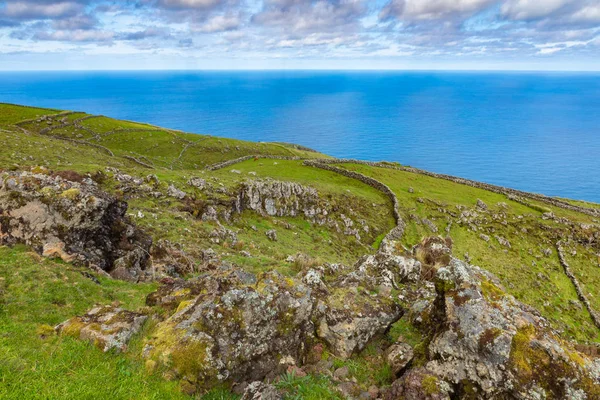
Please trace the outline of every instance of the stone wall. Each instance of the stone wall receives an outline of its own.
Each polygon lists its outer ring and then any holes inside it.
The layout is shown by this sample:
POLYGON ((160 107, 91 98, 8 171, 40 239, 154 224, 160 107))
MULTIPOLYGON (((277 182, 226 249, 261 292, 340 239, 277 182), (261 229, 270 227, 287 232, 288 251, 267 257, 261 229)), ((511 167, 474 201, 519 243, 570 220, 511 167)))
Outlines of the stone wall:
POLYGON ((213 171, 224 168, 245 161, 252 159, 258 158, 265 159, 293 160, 301 160, 302 158, 295 156, 287 156, 265 155, 248 155, 244 156, 234 159, 225 161, 218 163, 213 164, 205 167, 206 170, 213 171))
POLYGON ((589 301, 585 295, 577 279, 570 269, 570 267, 566 261, 560 241, 556 243, 559 260, 563 268, 565 273, 572 283, 573 284, 579 299, 584 305, 589 313, 594 324, 600 329, 600 317, 595 311, 592 307, 589 301))
POLYGON ((393 215, 397 226, 391 230, 386 236, 384 240, 397 240, 401 238, 404 232, 405 227, 405 223, 401 216, 399 208, 399 203, 397 198, 393 191, 386 185, 375 179, 356 172, 333 166, 332 165, 313 160, 305 160, 302 165, 310 166, 334 172, 359 181, 380 191, 386 195, 391 201, 393 205, 393 215))
POLYGON ((527 192, 490 184, 471 180, 448 175, 435 173, 411 167, 396 166, 380 162, 374 162, 350 159, 321 159, 317 161, 324 164, 334 164, 349 163, 366 165, 376 167, 392 169, 414 173, 441 179, 448 180, 453 182, 501 194, 525 197, 536 200, 561 208, 582 213, 596 217, 600 217, 600 209, 587 208, 574 205, 558 199, 539 194, 527 192))

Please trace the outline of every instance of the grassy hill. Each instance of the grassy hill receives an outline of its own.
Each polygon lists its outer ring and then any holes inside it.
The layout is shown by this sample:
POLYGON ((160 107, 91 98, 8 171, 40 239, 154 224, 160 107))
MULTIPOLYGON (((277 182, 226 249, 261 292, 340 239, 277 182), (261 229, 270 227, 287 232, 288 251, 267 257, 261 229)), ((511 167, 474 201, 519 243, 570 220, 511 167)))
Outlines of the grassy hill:
MULTIPOLYGON (((395 226, 392 200, 386 194, 355 178, 303 164, 303 160, 331 158, 309 149, 282 143, 256 143, 183 132, 83 113, 0 104, 0 170, 33 170, 70 171, 94 177, 104 190, 128 201, 130 217, 156 241, 165 240, 175 244, 189 258, 189 276, 196 274, 205 249, 213 249, 222 259, 251 272, 275 270, 292 277, 308 265, 328 263, 352 264, 362 255, 374 252, 387 232, 395 226), (264 216, 247 210, 235 218, 215 220, 202 218, 210 207, 228 207, 244 181, 269 178, 314 187, 335 211, 361 222, 360 239, 333 225, 312 223, 302 216, 264 216), (123 176, 155 181, 155 191, 167 194, 171 185, 187 194, 186 198, 142 192, 123 180, 123 176), (247 156, 253 156, 213 171, 210 166, 247 156), (208 189, 201 189, 188 183, 193 176, 204 181, 208 189), (265 232, 277 230, 277 241, 270 240, 265 232), (213 236, 217 230, 224 230, 222 237, 213 236)), ((600 214, 593 216, 600 205, 564 199, 555 204, 533 195, 516 197, 418 173, 394 164, 369 165, 347 162, 335 166, 373 178, 390 188, 398 200, 399 212, 407 227, 401 243, 408 249, 430 234, 451 237, 455 254, 497 275, 508 293, 539 310, 566 339, 593 347, 600 339, 600 328, 595 325, 590 312, 600 311, 600 214), (591 306, 591 310, 584 306, 558 257, 557 244, 561 240, 566 259, 591 306), (561 203, 573 204, 591 212, 562 207, 561 203)), ((110 280, 56 260, 42 259, 26 247, 0 247, 0 397, 9 399, 48 398, 185 398, 174 383, 148 373, 133 353, 105 355, 86 343, 53 335, 50 327, 88 309, 95 303, 119 302, 131 309, 142 305, 145 295, 157 288, 155 283, 132 283, 110 280)), ((347 365, 359 382, 384 384, 391 379, 388 367, 376 360, 368 349, 337 366, 347 365)), ((337 398, 326 377, 288 378, 280 386, 304 394, 301 398, 337 398)), ((418 343, 418 336, 403 318, 390 331, 387 341, 401 335, 418 343)), ((225 390, 215 389, 203 399, 236 398, 225 390)), ((130 346, 141 348, 141 339, 130 346)))

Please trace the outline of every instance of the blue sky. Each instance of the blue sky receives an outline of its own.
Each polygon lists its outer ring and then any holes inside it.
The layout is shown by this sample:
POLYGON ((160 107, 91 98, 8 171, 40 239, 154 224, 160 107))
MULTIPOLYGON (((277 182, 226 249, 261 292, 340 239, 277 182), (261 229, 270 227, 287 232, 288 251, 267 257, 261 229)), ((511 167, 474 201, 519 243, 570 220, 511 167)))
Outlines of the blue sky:
POLYGON ((125 1, 77 0, 0 1, 0 70, 135 69, 470 69, 533 70, 600 70, 600 0, 220 0, 147 0, 125 1))

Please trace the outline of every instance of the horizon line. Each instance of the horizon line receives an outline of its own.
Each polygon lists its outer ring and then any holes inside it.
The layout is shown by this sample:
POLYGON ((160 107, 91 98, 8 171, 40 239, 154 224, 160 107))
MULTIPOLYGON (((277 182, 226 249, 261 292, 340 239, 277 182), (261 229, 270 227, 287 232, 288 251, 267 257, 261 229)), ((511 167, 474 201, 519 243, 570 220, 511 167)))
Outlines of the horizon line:
POLYGON ((511 73, 515 72, 544 73, 600 73, 600 69, 518 69, 484 68, 421 68, 171 68, 167 69, 157 68, 130 69, 126 68, 122 69, 117 68, 103 69, 25 69, 0 69, 0 73, 23 73, 46 72, 317 72, 321 71, 326 72, 507 72, 511 73))

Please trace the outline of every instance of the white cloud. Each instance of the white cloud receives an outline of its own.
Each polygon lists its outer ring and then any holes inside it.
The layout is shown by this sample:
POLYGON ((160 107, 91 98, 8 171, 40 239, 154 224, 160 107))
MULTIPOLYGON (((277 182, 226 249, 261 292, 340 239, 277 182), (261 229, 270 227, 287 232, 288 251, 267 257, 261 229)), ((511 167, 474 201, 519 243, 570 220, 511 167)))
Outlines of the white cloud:
POLYGON ((318 31, 333 31, 349 26, 358 27, 360 18, 364 16, 367 10, 365 1, 360 0, 265 0, 262 10, 253 16, 253 22, 259 25, 283 28, 287 31, 313 32, 318 31))
POLYGON ((66 17, 75 15, 83 9, 83 5, 76 2, 55 2, 46 4, 38 2, 24 1, 14 1, 12 2, 7 2, 4 8, 1 12, 1 15, 8 18, 21 19, 46 19, 66 17))
POLYGON ((391 0, 382 10, 380 14, 381 19, 397 18, 403 20, 431 20, 452 18, 471 15, 484 9, 498 0, 391 0))
POLYGON ((219 5, 224 2, 221 0, 161 0, 157 3, 162 7, 174 9, 209 9, 219 5))
POLYGON ((241 25, 240 17, 236 15, 218 15, 211 18, 204 23, 197 27, 193 27, 192 29, 199 32, 210 33, 229 31, 234 30, 241 25))
POLYGON ((502 5, 501 10, 502 15, 514 20, 527 20, 540 18, 548 16, 554 12, 568 4, 573 2, 573 0, 509 0, 502 5))

